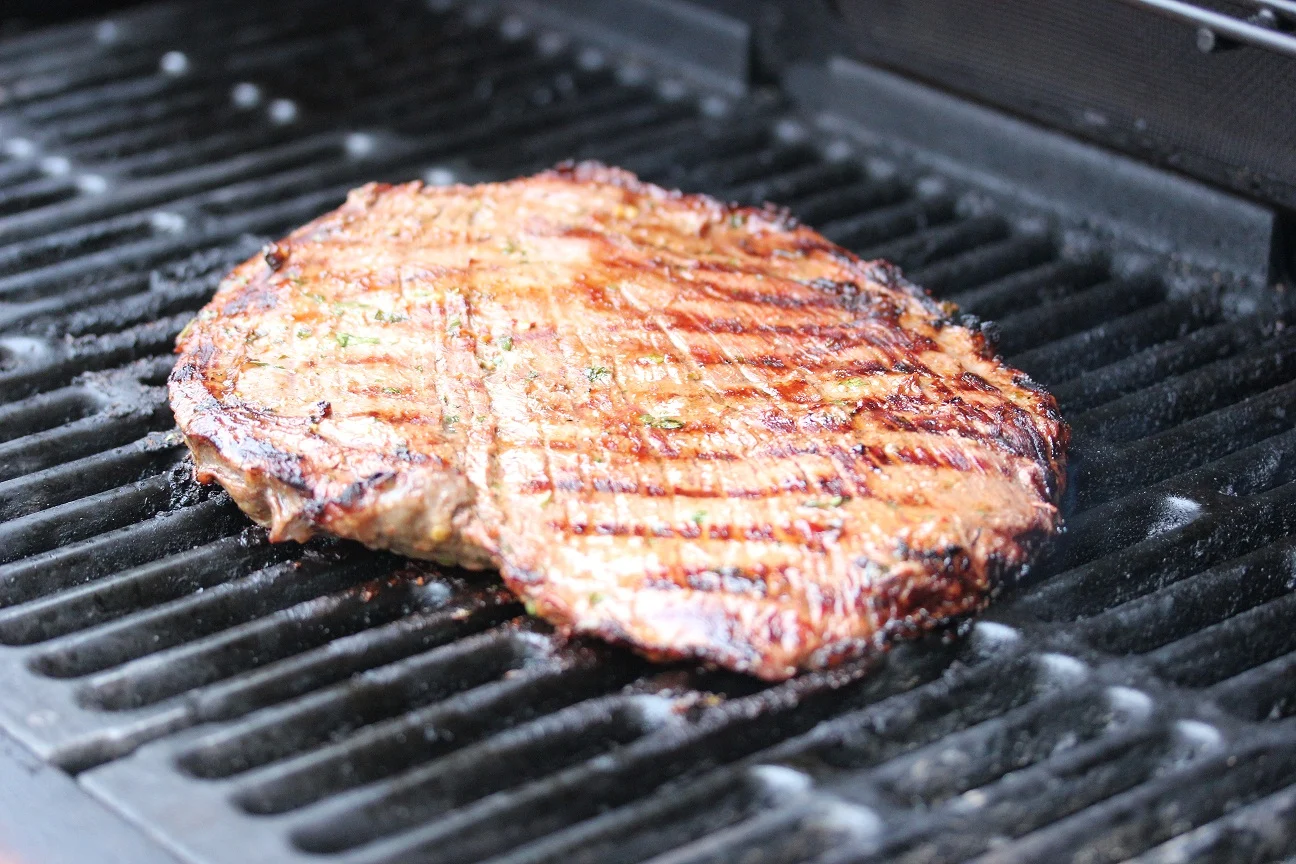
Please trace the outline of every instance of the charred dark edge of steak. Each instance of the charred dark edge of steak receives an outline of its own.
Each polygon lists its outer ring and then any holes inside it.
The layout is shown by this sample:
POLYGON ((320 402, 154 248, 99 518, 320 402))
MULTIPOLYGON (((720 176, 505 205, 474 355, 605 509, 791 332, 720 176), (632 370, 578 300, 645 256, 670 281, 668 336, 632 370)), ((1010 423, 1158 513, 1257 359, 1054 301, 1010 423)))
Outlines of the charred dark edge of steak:
MULTIPOLYGON (((542 610, 563 639, 590 636, 625 647, 656 662, 694 661, 774 681, 783 681, 799 672, 827 671, 850 661, 879 658, 899 643, 956 629, 985 608, 1052 540, 1056 532, 1035 528, 1011 538, 1016 561, 1000 552, 990 554, 980 569, 963 548, 956 548, 912 558, 928 565, 921 575, 898 576, 883 586, 881 596, 873 599, 897 604, 895 612, 879 621, 880 626, 870 637, 831 641, 816 648, 792 671, 770 667, 767 655, 750 639, 682 649, 646 645, 618 623, 610 621, 595 629, 577 629, 547 604, 542 610), (954 564, 961 557, 962 567, 954 564)), ((524 597, 529 587, 543 580, 542 575, 523 572, 507 564, 500 569, 506 583, 514 593, 524 597)))
MULTIPOLYGON (((783 681, 799 672, 827 671, 845 663, 884 655, 895 644, 952 629, 984 610, 1014 567, 999 560, 992 560, 990 571, 979 575, 973 568, 951 571, 937 563, 919 576, 897 577, 884 600, 893 599, 901 604, 896 614, 879 621, 880 626, 870 637, 831 641, 814 649, 795 669, 774 668, 754 640, 732 640, 703 647, 682 649, 647 645, 616 622, 607 622, 595 629, 578 630, 566 621, 556 621, 553 609, 544 610, 563 638, 591 636, 629 649, 656 662, 692 661, 748 674, 770 681, 783 681), (899 598, 907 592, 910 596, 901 602, 899 598), (914 592, 915 583, 922 589, 914 592)), ((505 566, 502 571, 511 589, 522 595, 531 580, 505 566)), ((1030 557, 1035 543, 1028 539, 1025 545, 1017 541, 1025 559, 1030 557)), ((1035 531, 1040 540, 1046 539, 1043 532, 1035 531)))

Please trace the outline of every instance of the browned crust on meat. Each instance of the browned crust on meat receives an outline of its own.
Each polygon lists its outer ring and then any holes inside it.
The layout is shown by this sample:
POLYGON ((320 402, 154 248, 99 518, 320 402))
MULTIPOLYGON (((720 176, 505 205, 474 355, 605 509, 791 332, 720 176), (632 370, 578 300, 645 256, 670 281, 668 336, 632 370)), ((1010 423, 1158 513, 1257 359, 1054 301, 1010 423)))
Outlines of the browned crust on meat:
POLYGON ((999 579, 1027 563, 1033 547, 1056 530, 1068 432, 1051 396, 996 358, 981 332, 952 323, 953 308, 937 304, 884 262, 864 262, 777 210, 726 206, 706 197, 662 190, 619 170, 585 162, 509 183, 435 188, 373 184, 233 271, 179 342, 170 398, 203 482, 216 480, 278 541, 328 533, 419 557, 501 570, 508 585, 560 628, 624 642, 655 658, 694 657, 775 680, 868 653, 980 608, 999 579))

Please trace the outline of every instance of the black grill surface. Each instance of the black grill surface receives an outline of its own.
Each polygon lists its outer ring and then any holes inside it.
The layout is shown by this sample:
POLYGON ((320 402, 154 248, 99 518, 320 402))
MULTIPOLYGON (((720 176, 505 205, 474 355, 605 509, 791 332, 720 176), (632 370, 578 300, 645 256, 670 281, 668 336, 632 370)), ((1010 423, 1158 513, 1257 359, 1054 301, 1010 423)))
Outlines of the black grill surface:
POLYGON ((0 693, 0 726, 192 861, 514 862, 749 861, 1274 861, 1296 852, 1296 335, 1284 327, 1283 287, 1235 287, 1218 273, 1168 273, 1156 256, 1126 255, 910 163, 891 149, 824 133, 770 93, 706 96, 625 60, 506 19, 413 3, 149 5, 110 20, 43 29, 0 41, 0 693), (486 577, 445 571, 338 543, 271 546, 219 490, 195 487, 164 397, 174 338, 227 268, 269 239, 341 202, 347 188, 369 179, 506 177, 574 157, 600 157, 661 183, 744 201, 774 200, 860 254, 890 258, 938 295, 999 324, 1004 355, 1053 389, 1076 432, 1067 533, 1051 554, 960 639, 929 638, 877 661, 774 685, 689 665, 655 666, 603 644, 559 642, 486 577))

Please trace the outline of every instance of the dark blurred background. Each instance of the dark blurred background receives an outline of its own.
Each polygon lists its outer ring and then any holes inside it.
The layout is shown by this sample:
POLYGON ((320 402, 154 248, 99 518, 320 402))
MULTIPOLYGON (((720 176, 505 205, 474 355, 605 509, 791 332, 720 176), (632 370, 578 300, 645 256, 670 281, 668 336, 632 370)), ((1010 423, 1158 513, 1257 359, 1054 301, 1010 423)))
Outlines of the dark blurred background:
POLYGON ((41 23, 85 15, 96 14, 109 10, 121 8, 137 4, 141 0, 6 0, 0 7, 0 17, 8 22, 19 21, 29 21, 33 23, 41 23))

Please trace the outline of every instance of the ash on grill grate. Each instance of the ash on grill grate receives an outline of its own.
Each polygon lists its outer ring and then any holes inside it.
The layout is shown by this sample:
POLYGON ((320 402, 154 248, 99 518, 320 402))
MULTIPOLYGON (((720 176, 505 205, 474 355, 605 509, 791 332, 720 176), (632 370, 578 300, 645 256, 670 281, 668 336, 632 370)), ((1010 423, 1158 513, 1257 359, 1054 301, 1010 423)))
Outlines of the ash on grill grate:
POLYGON ((319 1, 251 8, 145 6, 104 25, 50 30, 0 43, 0 198, 0 725, 193 860, 524 861, 886 860, 1210 860, 1290 854, 1296 653, 1292 639, 1296 344, 1267 292, 1230 287, 1071 233, 907 157, 797 120, 769 93, 728 100, 682 93, 523 23, 405 4, 341 4, 319 1), (963 639, 903 646, 884 659, 776 685, 686 666, 652 666, 608 645, 560 644, 487 577, 449 572, 336 543, 272 546, 221 493, 193 487, 164 399, 174 337, 228 268, 273 236, 337 204, 349 187, 371 178, 451 180, 520 174, 568 157, 605 158, 661 183, 754 203, 770 198, 861 255, 886 257, 968 313, 997 320, 1002 351, 1056 393, 1076 432, 1068 536, 963 639))

